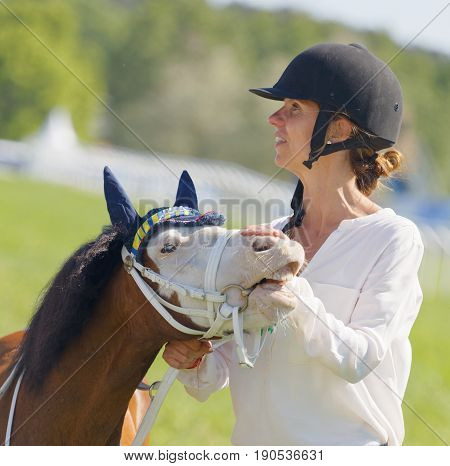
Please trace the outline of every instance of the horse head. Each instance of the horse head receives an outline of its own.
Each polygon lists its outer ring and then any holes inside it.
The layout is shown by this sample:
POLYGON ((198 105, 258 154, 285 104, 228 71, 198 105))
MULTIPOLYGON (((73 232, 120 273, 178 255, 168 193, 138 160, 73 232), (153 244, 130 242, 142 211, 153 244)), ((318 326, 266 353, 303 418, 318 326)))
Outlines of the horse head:
POLYGON ((123 224, 134 238, 129 248, 133 255, 127 256, 139 269, 142 276, 153 282, 153 289, 162 299, 162 303, 169 305, 169 311, 190 310, 186 313, 197 329, 201 329, 208 337, 225 335, 233 331, 233 321, 230 309, 235 309, 242 313, 242 324, 247 331, 265 328, 275 323, 293 307, 289 304, 283 309, 278 299, 276 308, 270 304, 276 293, 284 293, 281 285, 293 278, 299 272, 304 260, 304 250, 298 243, 289 239, 269 236, 242 236, 239 230, 228 230, 223 227, 224 217, 214 212, 199 214, 195 187, 187 172, 183 172, 179 184, 174 208, 153 209, 142 218, 137 214, 123 189, 109 170, 105 168, 105 194, 112 222, 123 224), (213 325, 218 312, 225 314, 221 307, 225 302, 228 312, 215 333, 206 333, 213 325), (175 215, 176 209, 186 210, 184 215, 175 215), (211 300, 198 298, 202 293, 210 296, 211 300), (177 303, 176 309, 170 306, 173 302, 177 303))

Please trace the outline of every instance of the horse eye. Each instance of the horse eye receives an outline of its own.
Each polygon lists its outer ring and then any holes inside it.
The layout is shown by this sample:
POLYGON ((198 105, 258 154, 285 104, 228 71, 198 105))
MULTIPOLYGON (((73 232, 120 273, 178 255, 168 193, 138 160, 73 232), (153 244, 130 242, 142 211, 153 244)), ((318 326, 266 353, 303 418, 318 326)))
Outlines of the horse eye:
POLYGON ((172 243, 165 243, 162 249, 161 248, 161 253, 170 253, 176 250, 176 246, 172 243))

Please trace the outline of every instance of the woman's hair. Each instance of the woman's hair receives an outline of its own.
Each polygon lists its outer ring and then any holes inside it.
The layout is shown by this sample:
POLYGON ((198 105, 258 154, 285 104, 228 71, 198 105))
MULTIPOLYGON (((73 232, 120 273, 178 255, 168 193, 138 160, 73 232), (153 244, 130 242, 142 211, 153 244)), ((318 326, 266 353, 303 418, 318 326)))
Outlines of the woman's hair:
POLYGON ((379 178, 389 178, 393 172, 397 170, 402 166, 403 156, 397 149, 388 149, 383 151, 379 151, 374 154, 373 149, 360 148, 350 150, 350 161, 353 171, 356 176, 356 184, 359 191, 368 196, 379 187, 380 183, 379 178))
MULTIPOLYGON (((404 158, 401 152, 394 148, 390 148, 382 150, 376 152, 371 148, 365 144, 365 148, 350 149, 350 161, 352 169, 356 177, 356 184, 359 191, 368 196, 381 185, 380 178, 389 178, 393 172, 399 170, 402 166, 404 158)), ((339 114, 335 119, 344 118, 349 120, 352 125, 352 137, 359 137, 364 144, 365 139, 364 136, 372 136, 368 132, 360 128, 355 124, 345 115, 339 114)))

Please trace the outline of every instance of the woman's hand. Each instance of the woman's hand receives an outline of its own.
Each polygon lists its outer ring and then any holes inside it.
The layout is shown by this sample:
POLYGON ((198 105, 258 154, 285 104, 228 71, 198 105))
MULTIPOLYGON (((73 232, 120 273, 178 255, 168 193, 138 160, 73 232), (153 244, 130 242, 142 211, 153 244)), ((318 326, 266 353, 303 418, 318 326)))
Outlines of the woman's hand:
POLYGON ((267 320, 266 325, 272 325, 282 320, 297 307, 298 299, 287 285, 289 284, 283 284, 269 280, 257 286, 253 292, 249 296, 249 302, 248 307, 244 313, 244 323, 256 315, 261 315, 267 320))
POLYGON ((247 227, 243 230, 241 230, 241 235, 246 236, 270 236, 277 237, 281 239, 288 239, 290 238, 280 230, 274 229, 268 224, 264 224, 262 225, 252 225, 247 227))
POLYGON ((171 367, 178 369, 191 369, 197 367, 201 362, 205 354, 212 352, 212 345, 210 341, 193 339, 191 340, 182 341, 176 340, 172 341, 166 344, 162 357, 171 367))
MULTIPOLYGON (((252 328, 252 319, 258 318, 260 323, 259 315, 263 315, 267 321, 266 324, 271 325, 285 318, 289 313, 295 309, 298 299, 285 284, 272 280, 266 280, 264 283, 257 285, 255 289, 249 296, 248 308, 244 313, 244 322, 252 328)), ((241 235, 246 236, 269 236, 285 240, 291 239, 281 231, 273 228, 267 223, 262 225, 252 225, 241 231, 241 235)))

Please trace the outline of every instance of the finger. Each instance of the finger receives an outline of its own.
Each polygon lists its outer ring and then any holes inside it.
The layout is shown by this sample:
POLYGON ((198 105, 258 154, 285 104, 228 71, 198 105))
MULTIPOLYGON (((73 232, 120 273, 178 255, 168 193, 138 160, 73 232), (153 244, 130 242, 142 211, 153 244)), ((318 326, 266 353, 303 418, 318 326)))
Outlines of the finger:
POLYGON ((202 344, 202 348, 207 352, 209 353, 213 351, 213 346, 211 341, 209 340, 200 340, 202 344))
POLYGON ((187 344, 187 342, 176 342, 178 344, 166 345, 166 350, 169 355, 172 354, 176 357, 182 361, 192 361, 199 357, 203 356, 205 353, 209 352, 209 346, 201 343, 203 342, 196 341, 196 344, 187 344))
POLYGON ((243 232, 250 231, 272 231, 270 230, 278 231, 268 225, 253 225, 251 226, 247 226, 247 227, 242 229, 243 232))
POLYGON ((166 353, 164 352, 162 356, 163 360, 172 367, 179 368, 179 366, 183 364, 183 361, 181 361, 171 353, 166 353))
POLYGON ((197 358, 194 362, 190 367, 187 368, 189 369, 193 369, 198 367, 201 363, 203 359, 204 358, 197 358))
POLYGON ((187 366, 188 366, 192 365, 195 360, 201 356, 196 352, 188 350, 187 354, 182 350, 184 349, 172 348, 172 350, 166 354, 167 357, 175 360, 181 364, 187 366))
POLYGON ((278 232, 276 230, 258 229, 247 229, 241 231, 241 235, 244 236, 279 236, 278 232))
POLYGON ((274 229, 266 228, 259 228, 251 229, 247 228, 247 229, 241 231, 241 235, 244 236, 270 236, 287 239, 288 238, 282 231, 274 229))
POLYGON ((176 360, 173 361, 174 364, 176 364, 178 369, 192 369, 198 367, 203 360, 203 357, 200 357, 193 360, 184 362, 176 360))
POLYGON ((183 354, 187 354, 191 352, 197 350, 197 351, 200 349, 201 345, 198 340, 193 339, 195 340, 188 340, 184 341, 176 340, 171 341, 166 344, 166 349, 170 351, 173 349, 183 354))
POLYGON ((212 352, 212 343, 208 340, 189 340, 186 342, 191 354, 195 354, 198 357, 202 356, 207 353, 212 352))
POLYGON ((184 344, 190 349, 193 351, 200 351, 205 347, 205 343, 207 340, 201 341, 203 340, 192 339, 190 340, 183 341, 183 345, 184 344))
POLYGON ((182 363, 188 363, 196 359, 196 354, 191 352, 190 350, 185 351, 187 350, 185 348, 174 347, 166 349, 163 355, 165 354, 167 357, 175 359, 182 363))
POLYGON ((163 358, 168 364, 178 368, 182 367, 187 368, 193 364, 199 357, 194 353, 185 354, 180 351, 176 348, 173 347, 165 350, 163 354, 163 358))
POLYGON ((174 368, 177 369, 186 369, 190 368, 193 364, 193 361, 189 362, 187 362, 181 361, 175 358, 169 357, 165 358, 164 359, 169 366, 174 368))

